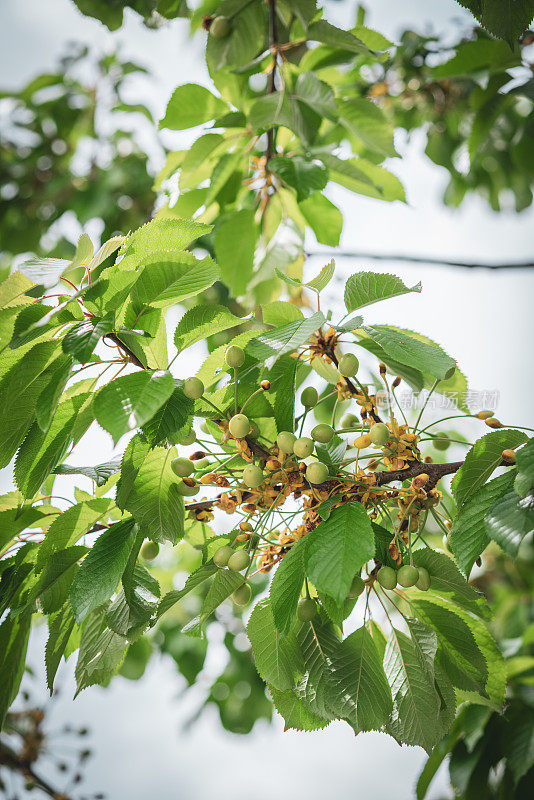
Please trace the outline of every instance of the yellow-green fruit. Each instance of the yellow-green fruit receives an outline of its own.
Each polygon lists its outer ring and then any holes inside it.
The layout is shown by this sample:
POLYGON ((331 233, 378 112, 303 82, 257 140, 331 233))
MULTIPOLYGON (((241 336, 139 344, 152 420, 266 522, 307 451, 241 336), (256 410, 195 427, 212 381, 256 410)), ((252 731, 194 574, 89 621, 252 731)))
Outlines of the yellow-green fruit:
POLYGON ((199 485, 190 486, 181 480, 177 485, 177 489, 179 493, 183 496, 192 496, 197 495, 200 489, 199 485))
POLYGON ((411 565, 402 565, 397 572, 397 580, 399 584, 405 588, 411 587, 415 585, 419 579, 419 572, 417 568, 411 565))
POLYGON ((215 552, 213 556, 213 561, 215 565, 222 568, 227 566, 229 559, 235 552, 233 548, 227 545, 224 545, 215 552))
POLYGON ((181 477, 185 477, 191 474, 195 471, 195 464, 187 458, 178 457, 173 459, 171 463, 171 467, 173 471, 177 476, 181 477))
POLYGON ((184 437, 180 443, 181 444, 185 446, 185 445, 189 445, 195 442, 196 440, 196 435, 193 429, 191 429, 188 434, 184 437))
POLYGON ((360 426, 360 420, 353 414, 349 413, 344 415, 341 421, 341 427, 344 429, 348 429, 360 426))
POLYGON ((211 463, 209 459, 205 458, 203 459, 199 459, 201 460, 195 462, 194 467, 196 472, 197 471, 202 470, 210 466, 211 463))
POLYGON ((447 450, 451 443, 449 438, 447 434, 442 433, 434 437, 432 443, 434 448, 439 451, 443 451, 447 450))
POLYGON ((231 555, 228 561, 228 568, 233 571, 238 572, 244 569, 249 566, 250 562, 250 557, 248 553, 243 550, 238 550, 231 555))
POLYGON ((308 387, 303 390, 301 397, 301 401, 304 406, 308 408, 312 408, 317 404, 318 400, 318 394, 317 390, 313 387, 308 387))
POLYGON ((311 598, 303 598, 299 600, 297 608, 297 615, 299 620, 303 622, 310 621, 314 618, 317 612, 316 602, 311 598))
POLYGON ((250 586, 248 583, 244 583, 244 584, 236 589, 232 594, 232 599, 235 604, 239 606, 245 606, 249 603, 252 596, 252 591, 250 586))
POLYGON ((365 583, 361 576, 356 575, 353 580, 347 596, 351 599, 356 599, 361 595, 365 588, 365 583))
POLYGON ((242 348, 236 345, 232 345, 227 348, 225 355, 225 360, 227 365, 232 368, 238 368, 244 364, 245 358, 245 354, 242 348))
POLYGON ((314 443, 312 439, 308 437, 299 437, 295 442, 293 447, 293 451, 295 455, 299 458, 305 458, 311 455, 314 449, 314 443))
POLYGON ((419 577, 415 585, 419 589, 423 591, 427 591, 430 587, 430 577, 429 573, 427 569, 423 567, 419 567, 418 570, 419 577))
POLYGON ((377 446, 383 446, 387 442, 391 435, 390 431, 384 423, 377 423, 373 425, 368 434, 371 442, 377 446))
POLYGON ((261 485, 264 481, 264 477, 263 472, 259 466, 251 464, 244 468, 243 473, 243 480, 246 485, 250 488, 256 488, 261 485))
POLYGON ((286 454, 292 454, 296 437, 293 433, 286 431, 281 431, 277 436, 276 442, 280 450, 286 454))
POLYGON ((143 559, 148 560, 152 560, 156 558, 159 552, 159 546, 156 542, 149 541, 144 543, 141 549, 140 554, 143 559))
POLYGON ((204 386, 203 382, 199 379, 195 377, 189 377, 184 381, 184 385, 183 390, 185 395, 190 399, 195 400, 201 398, 204 392, 204 386))
POLYGON ((209 30, 210 35, 218 39, 222 39, 227 37, 230 33, 231 29, 231 25, 230 21, 228 17, 222 16, 216 16, 212 21, 209 30))
POLYGON ((326 465, 320 462, 316 462, 311 464, 307 467, 305 475, 309 483, 314 484, 318 484, 322 483, 327 479, 329 474, 328 469, 326 465))
POLYGON ((356 356, 350 353, 342 356, 339 362, 338 369, 341 375, 345 377, 351 377, 355 376, 358 370, 359 366, 359 362, 356 356))
POLYGON ((377 574, 377 579, 380 585, 385 589, 391 590, 395 588, 397 584, 397 574, 393 568, 386 566, 380 568, 377 574))
POLYGON ((311 437, 316 441, 320 443, 326 443, 330 442, 334 435, 334 431, 332 427, 327 424, 321 423, 313 428, 311 432, 311 437))
POLYGON ((250 431, 250 422, 248 417, 244 414, 238 413, 231 418, 229 424, 229 430, 232 436, 237 439, 241 439, 247 436, 250 431))

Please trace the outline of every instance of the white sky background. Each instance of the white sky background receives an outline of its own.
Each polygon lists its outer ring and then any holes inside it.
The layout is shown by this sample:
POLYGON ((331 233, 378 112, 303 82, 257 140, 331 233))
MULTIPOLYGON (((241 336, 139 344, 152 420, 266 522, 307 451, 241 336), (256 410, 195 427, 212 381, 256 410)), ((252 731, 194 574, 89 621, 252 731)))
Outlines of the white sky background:
MULTIPOLYGON (((240 738, 225 733, 212 712, 183 736, 178 727, 196 705, 193 693, 185 701, 176 699, 181 686, 170 663, 160 661, 141 682, 130 683, 118 678, 109 690, 89 689, 72 706, 70 686, 54 707, 54 719, 90 725, 98 752, 86 771, 91 791, 104 788, 111 800, 140 800, 148 796, 200 800, 216 792, 220 799, 239 797, 231 777, 237 768, 243 792, 259 800, 290 796, 319 800, 334 786, 338 797, 389 798, 394 790, 397 800, 409 800, 423 757, 422 750, 399 748, 390 738, 369 734, 355 740, 347 726, 336 724, 317 734, 281 734, 282 728, 259 725, 252 736, 240 738)), ((497 414, 502 421, 532 426, 532 381, 529 356, 532 343, 531 301, 534 285, 534 271, 485 271, 338 259, 338 273, 342 279, 361 268, 396 272, 410 285, 422 280, 424 291, 366 309, 365 321, 395 324, 416 329, 438 341, 459 363, 474 390, 501 390, 497 414)), ((340 249, 405 253, 488 262, 534 259, 533 212, 494 214, 480 198, 470 198, 456 211, 445 208, 440 199, 448 174, 424 158, 421 137, 406 143, 401 136, 396 145, 404 160, 392 160, 388 166, 405 182, 409 205, 380 203, 335 187, 328 195, 342 208, 346 222, 340 249)), ((21 86, 35 74, 52 68, 69 40, 88 42, 101 53, 120 43, 123 55, 148 66, 156 78, 149 82, 143 78, 132 84, 132 102, 145 102, 160 119, 174 86, 188 81, 209 82, 203 66, 201 41, 188 38, 186 21, 180 20, 157 32, 145 28, 137 15, 127 12, 125 27, 112 35, 96 21, 82 16, 69 0, 0 0, 3 43, 0 53, 0 85, 4 88, 21 86)), ((372 0, 367 23, 393 39, 406 25, 423 32, 433 26, 438 32, 454 33, 454 19, 468 26, 470 17, 452 0, 372 0)), ((97 463, 112 455, 109 437, 101 432, 80 448, 71 463, 97 463)), ((356 3, 331 1, 325 4, 329 20, 349 25, 356 3)), ((181 147, 199 134, 163 132, 166 145, 181 147)), ((196 371, 200 351, 192 348, 188 361, 177 362, 181 376, 196 371)), ((488 428, 464 424, 466 433, 484 434, 488 428)), ((316 258, 308 263, 309 277, 324 263, 316 258)), ((11 489, 9 471, 4 471, 3 491, 11 489)), ((36 660, 42 651, 42 636, 33 646, 36 660)), ((437 783, 430 797, 439 797, 437 783)), ((62 674, 70 681, 69 669, 62 674)))

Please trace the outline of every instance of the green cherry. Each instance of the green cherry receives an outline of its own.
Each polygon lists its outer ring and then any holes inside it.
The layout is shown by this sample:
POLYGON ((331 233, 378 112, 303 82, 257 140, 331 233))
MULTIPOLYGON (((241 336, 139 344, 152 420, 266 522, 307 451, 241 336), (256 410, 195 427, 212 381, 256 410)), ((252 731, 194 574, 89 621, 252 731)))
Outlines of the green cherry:
POLYGON ((334 435, 334 431, 332 427, 327 424, 321 423, 314 427, 311 432, 311 437, 316 441, 320 443, 326 443, 330 442, 334 435))
POLYGON ((308 597, 309 598, 303 598, 299 600, 297 608, 297 615, 299 620, 303 622, 308 622, 312 620, 316 615, 317 611, 316 603, 313 599, 308 597))
POLYGON ((391 435, 390 431, 384 423, 375 423, 369 431, 369 437, 372 443, 379 447, 383 446, 387 442, 391 435))
POLYGON ((430 575, 427 569, 423 567, 418 567, 418 574, 419 576, 415 586, 422 591, 427 591, 430 587, 430 575))
POLYGON ((293 448, 293 452, 298 458, 303 459, 309 456, 313 453, 314 447, 314 443, 312 439, 308 437, 299 437, 295 442, 293 448))
POLYGON ((313 387, 308 387, 303 390, 301 397, 301 401, 303 405, 307 408, 313 408, 317 404, 318 400, 318 394, 317 390, 313 387))
POLYGON ((238 368, 242 366, 245 360, 245 355, 244 350, 240 347, 236 345, 232 345, 227 348, 225 355, 225 361, 228 366, 232 368, 238 368))
POLYGON ((314 484, 321 484, 327 479, 329 474, 328 469, 326 465, 320 462, 316 462, 309 465, 306 470, 305 475, 309 483, 314 484))
POLYGON ((356 356, 350 353, 343 355, 339 362, 338 370, 342 376, 347 377, 351 377, 355 376, 358 370, 359 366, 359 362, 356 356))
POLYGON ((404 565, 399 568, 397 575, 397 580, 400 585, 405 588, 411 587, 415 585, 419 579, 419 572, 417 568, 411 565, 404 565))
POLYGON ((173 459, 171 463, 171 467, 173 471, 177 476, 181 477, 185 477, 191 474, 195 471, 196 466, 193 462, 188 459, 179 457, 173 459))
POLYGON ((380 568, 377 574, 377 579, 382 588, 386 589, 391 590, 395 588, 397 584, 397 574, 394 569, 388 566, 384 566, 380 568))
POLYGON ((239 572, 249 566, 250 562, 250 557, 248 553, 243 550, 238 550, 231 555, 228 560, 228 568, 232 571, 239 572))
POLYGON ((189 399, 194 400, 201 398, 204 392, 204 386, 203 382, 199 379, 195 377, 189 377, 184 381, 184 385, 183 389, 184 393, 189 399))
POLYGON ((245 438, 250 433, 250 422, 248 417, 244 414, 238 413, 231 418, 229 424, 229 430, 232 436, 237 439, 245 438))
POLYGON ((283 453, 288 454, 292 454, 294 450, 294 444, 296 441, 296 436, 292 433, 288 431, 281 431, 277 436, 276 442, 279 448, 283 453))
POLYGON ((222 39, 226 38, 230 34, 231 28, 231 23, 228 17, 220 15, 213 19, 209 28, 209 34, 217 39, 222 39))
POLYGON ((256 465, 250 464, 244 468, 243 473, 243 480, 246 485, 250 488, 256 488, 260 486, 264 481, 264 477, 263 472, 260 467, 256 465))
POLYGON ((222 568, 227 566, 229 559, 236 551, 231 547, 227 545, 224 545, 215 552, 213 556, 213 561, 218 567, 222 568))
POLYGON ((159 546, 156 542, 149 541, 144 543, 141 549, 140 553, 141 557, 145 560, 150 561, 156 558, 159 553, 159 546))
POLYGON ((250 601, 252 594, 251 586, 247 583, 245 583, 236 589, 232 594, 232 599, 235 604, 242 607, 247 605, 250 601))

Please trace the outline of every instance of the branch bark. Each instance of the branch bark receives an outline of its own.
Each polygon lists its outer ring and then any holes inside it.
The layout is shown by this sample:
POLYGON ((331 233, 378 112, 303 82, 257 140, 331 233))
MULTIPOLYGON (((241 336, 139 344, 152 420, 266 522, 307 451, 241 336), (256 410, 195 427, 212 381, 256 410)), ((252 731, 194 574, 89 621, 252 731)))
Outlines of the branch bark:
MULTIPOLYGON (((273 65, 268 77, 267 94, 273 94, 276 90, 276 79, 278 46, 278 38, 275 0, 268 0, 269 18, 269 46, 273 60, 273 65)), ((267 144, 265 156, 265 167, 267 171, 269 159, 274 155, 275 149, 275 128, 270 128, 267 132, 267 144)))

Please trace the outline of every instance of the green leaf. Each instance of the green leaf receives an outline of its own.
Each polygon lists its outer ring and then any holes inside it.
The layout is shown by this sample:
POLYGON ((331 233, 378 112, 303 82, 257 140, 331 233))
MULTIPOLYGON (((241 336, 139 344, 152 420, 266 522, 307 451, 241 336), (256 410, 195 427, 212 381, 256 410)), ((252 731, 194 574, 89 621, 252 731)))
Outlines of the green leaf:
POLYGON ((392 697, 378 650, 367 628, 362 627, 345 639, 330 655, 331 665, 331 677, 326 693, 330 706, 336 710, 336 715, 346 720, 353 728, 355 733, 381 729, 387 723, 392 707, 392 697))
POLYGON ((462 507, 454 520, 450 533, 451 545, 455 557, 462 570, 468 575, 477 559, 489 544, 489 538, 485 528, 484 519, 487 513, 496 500, 504 496, 512 486, 515 476, 513 471, 509 471, 490 481, 475 493, 462 507))
POLYGON ((274 386, 274 397, 273 406, 277 431, 294 431, 294 417, 296 384, 297 360, 288 356, 284 356, 278 360, 269 374, 269 378, 271 382, 271 391, 274 386))
POLYGON ((58 341, 40 342, 28 348, 22 347, 8 353, 2 353, 2 380, 0 384, 0 419, 9 420, 9 424, 0 425, 0 468, 7 466, 34 420, 36 402, 49 380, 54 369, 52 363, 57 352, 58 341))
MULTIPOLYGON (((436 631, 440 647, 455 665, 460 674, 463 681, 468 680, 471 684, 471 688, 476 687, 477 691, 483 692, 488 680, 488 667, 486 659, 480 650, 472 630, 476 618, 466 615, 459 606, 454 605, 443 599, 414 592, 411 602, 416 611, 419 618, 436 631)), ((453 684, 457 685, 457 679, 458 675, 450 674, 453 684)))
POLYGON ((305 285, 319 293, 328 285, 334 275, 335 269, 335 260, 331 258, 331 261, 323 267, 318 275, 313 279, 305 283, 305 285))
POLYGON ((309 105, 283 91, 279 91, 271 94, 264 95, 253 104, 248 115, 249 123, 255 133, 260 133, 274 127, 283 126, 292 131, 307 145, 311 145, 316 137, 321 118, 309 105))
POLYGON ((47 431, 53 416, 57 408, 59 401, 72 372, 73 360, 71 356, 66 355, 64 356, 59 356, 54 363, 49 379, 38 398, 36 404, 36 417, 41 430, 47 431))
POLYGON ((286 323, 295 321, 303 318, 302 311, 290 302, 277 300, 261 306, 262 310, 262 315, 264 323, 278 327, 286 323))
POLYGON ((127 562, 137 532, 135 522, 132 518, 113 525, 99 536, 89 554, 84 560, 73 581, 70 592, 70 602, 77 622, 81 623, 90 613, 108 600, 116 589, 127 562))
POLYGON ((71 328, 62 341, 63 351, 71 355, 78 361, 83 364, 89 362, 96 346, 99 340, 113 329, 113 324, 110 318, 106 318, 99 320, 94 325, 90 322, 84 322, 71 328))
POLYGON ((225 600, 240 586, 244 583, 244 577, 239 573, 233 572, 227 569, 222 569, 216 574, 203 603, 200 616, 200 623, 204 622, 216 609, 225 600))
POLYGON ((348 593, 354 576, 375 553, 374 535, 369 518, 364 508, 359 503, 348 503, 333 510, 328 520, 323 521, 308 536, 309 541, 306 551, 306 572, 316 587, 333 598, 338 605, 342 604, 348 593))
POLYGON ((126 572, 123 577, 123 585, 113 600, 106 613, 106 623, 114 632, 124 636, 139 635, 141 630, 145 628, 157 608, 160 593, 160 589, 157 579, 143 566, 134 562, 131 578, 126 581, 126 572))
POLYGON ((309 106, 315 112, 321 116, 333 120, 337 120, 337 110, 334 92, 331 86, 327 83, 319 79, 314 72, 301 72, 296 82, 293 96, 309 106))
POLYGON ((174 254, 183 250, 200 237, 210 232, 211 227, 192 220, 156 218, 137 229, 125 242, 120 252, 124 257, 119 263, 118 267, 121 271, 126 269, 130 270, 143 265, 155 254, 174 254))
POLYGON ((409 336, 400 331, 385 325, 376 325, 372 326, 364 326, 363 330, 391 357, 401 363, 431 375, 436 379, 442 380, 448 376, 450 372, 456 368, 456 362, 450 357, 437 345, 430 345, 409 336))
POLYGON ((89 617, 83 629, 80 645, 78 660, 76 665, 75 674, 77 689, 76 695, 84 689, 94 684, 107 685, 121 664, 129 644, 128 640, 108 628, 105 622, 104 614, 94 614, 89 617))
POLYGON ((246 4, 241 0, 225 0, 217 5, 217 14, 231 17, 231 29, 229 35, 221 39, 209 35, 206 50, 206 58, 209 70, 212 77, 216 75, 227 66, 236 67, 248 64, 263 48, 266 29, 264 11, 263 7, 256 3, 246 4))
POLYGON ((179 590, 173 590, 164 595, 158 606, 157 614, 158 618, 167 611, 187 594, 199 586, 203 584, 206 580, 220 570, 212 562, 201 566, 190 575, 188 577, 183 588, 179 590))
POLYGON ((347 441, 335 434, 329 443, 325 444, 321 444, 317 443, 315 447, 318 459, 328 466, 330 475, 337 475, 347 449, 347 441))
POLYGON ((64 401, 60 403, 48 430, 44 432, 37 422, 33 424, 18 452, 15 464, 15 479, 18 487, 23 493, 25 497, 33 497, 51 472, 65 455, 72 439, 72 430, 75 424, 82 405, 89 395, 85 393, 64 401))
POLYGON ((303 699, 299 699, 293 691, 282 692, 269 685, 269 691, 274 705, 279 714, 283 717, 285 723, 284 730, 311 731, 321 729, 328 725, 328 721, 313 713, 308 705, 303 699))
POLYGON ((2 677, 0 684, 0 730, 2 729, 8 709, 16 697, 24 671, 26 654, 31 626, 31 612, 27 611, 15 618, 7 616, 0 625, 0 673, 2 677))
POLYGON ((299 208, 308 224, 312 229, 319 243, 333 247, 338 247, 343 225, 343 216, 337 207, 327 198, 322 194, 317 192, 299 203, 299 208))
POLYGON ((165 442, 168 439, 174 442, 180 441, 174 437, 183 429, 185 434, 190 428, 190 421, 194 406, 194 402, 185 396, 182 388, 175 388, 169 399, 142 428, 144 434, 152 447, 165 442))
POLYGON ((506 711, 504 716, 506 727, 506 733, 503 748, 508 765, 512 772, 516 785, 534 765, 534 714, 531 706, 524 704, 513 703, 506 711))
POLYGON ((206 87, 190 83, 177 87, 174 91, 167 106, 164 118, 159 122, 159 127, 174 130, 182 130, 200 125, 213 119, 227 112, 229 108, 225 102, 211 93, 206 87))
POLYGON ((526 440, 526 435, 519 431, 511 429, 501 429, 492 431, 477 440, 466 456, 463 464, 454 476, 452 483, 452 490, 459 509, 483 486, 502 460, 502 450, 507 449, 513 449, 526 440))
POLYGON ((300 156, 275 156, 269 160, 269 169, 278 176, 288 185, 297 190, 297 201, 304 200, 314 192, 322 190, 328 182, 328 173, 323 163, 300 156))
POLYGON ((393 157, 399 154, 395 150, 393 134, 393 126, 388 120, 381 108, 371 101, 364 98, 352 98, 348 99, 338 99, 337 104, 340 122, 346 127, 348 131, 362 142, 366 148, 383 156, 393 157))
POLYGON ((252 647, 256 667, 263 680, 276 689, 283 692, 293 688, 299 675, 302 671, 301 658, 296 639, 293 635, 288 635, 281 639, 280 634, 275 625, 270 601, 266 599, 257 603, 250 617, 247 627, 247 634, 252 647))
POLYGON ((524 499, 519 499, 515 491, 511 491, 497 500, 491 507, 484 519, 487 535, 501 547, 506 554, 513 558, 517 557, 520 545, 524 538, 534 530, 534 502, 531 495, 524 499))
POLYGON ((516 455, 517 473, 517 477, 515 481, 514 489, 521 497, 525 497, 534 486, 534 438, 531 438, 525 445, 518 450, 516 455))
POLYGON ((332 674, 332 656, 340 646, 339 640, 329 620, 323 614, 318 614, 311 622, 303 623, 298 633, 298 639, 306 671, 304 676, 296 688, 297 697, 305 701, 310 707, 313 713, 328 721, 341 716, 344 706, 344 697, 332 698, 332 688, 331 684, 332 674), (341 707, 331 708, 332 699, 337 700, 341 707))
POLYGON ((307 33, 307 39, 313 41, 318 41, 333 47, 337 47, 355 53, 368 53, 370 52, 364 44, 358 38, 348 31, 336 27, 325 20, 321 19, 309 25, 307 33))
POLYGON ((100 498, 82 502, 68 508, 59 515, 54 517, 45 537, 38 549, 36 560, 37 569, 43 568, 53 553, 60 551, 73 545, 96 524, 107 519, 110 511, 114 505, 114 501, 108 498, 100 498))
POLYGON ((534 9, 532 0, 458 0, 459 4, 469 9, 484 28, 494 35, 508 42, 511 48, 515 45, 520 35, 529 27, 534 15, 534 9))
POLYGON ((344 298, 346 307, 348 312, 359 309, 377 302, 411 292, 421 292, 421 282, 411 287, 405 286, 401 279, 394 275, 382 273, 368 272, 361 272, 350 276, 346 282, 344 298))
POLYGON ((175 331, 174 341, 179 353, 193 344, 207 337, 240 325, 247 321, 233 315, 226 307, 217 305, 213 306, 200 305, 188 310, 180 320, 175 331))
POLYGON ((77 563, 87 552, 87 548, 79 544, 51 554, 39 575, 38 579, 24 599, 26 605, 34 604, 35 600, 40 599, 40 608, 45 613, 52 613, 57 611, 66 601, 73 578, 77 569, 77 563))
POLYGON ((64 655, 71 635, 75 625, 75 620, 69 604, 65 604, 60 610, 48 617, 48 624, 49 634, 45 650, 45 660, 47 685, 51 695, 53 694, 53 687, 55 676, 61 660, 64 655))
POLYGON ((189 297, 194 296, 208 288, 219 278, 219 270, 211 258, 196 259, 193 254, 188 252, 177 255, 164 253, 158 256, 154 254, 152 262, 145 265, 131 291, 131 300, 134 311, 139 315, 146 305, 152 308, 165 308, 176 304, 189 297))
POLYGON ((486 601, 483 595, 474 588, 470 586, 452 559, 444 553, 436 551, 427 547, 413 551, 413 562, 415 566, 427 569, 431 579, 430 592, 449 599, 479 615, 487 615, 488 611, 486 601))
POLYGON ((168 449, 157 447, 150 449, 150 445, 136 436, 131 440, 124 454, 121 471, 121 477, 117 490, 117 503, 121 509, 130 511, 144 536, 155 542, 169 541, 173 544, 183 536, 184 513, 183 498, 179 493, 177 479, 171 468, 171 463, 176 454, 175 448, 168 449))
POLYGON ((227 216, 217 228, 215 234, 215 251, 217 262, 220 268, 223 281, 227 284, 234 296, 238 296, 244 294, 252 274, 257 232, 253 211, 244 209, 227 216))
POLYGON ((171 374, 165 370, 153 371, 146 370, 120 377, 107 384, 97 393, 94 403, 94 410, 97 421, 112 435, 115 443, 126 433, 147 423, 170 397, 174 390, 174 381, 171 374))
POLYGON ((120 461, 111 460, 113 461, 106 462, 92 466, 73 466, 65 464, 58 465, 53 471, 54 474, 75 475, 81 474, 94 481, 97 487, 104 486, 111 476, 119 471, 120 467, 120 461))
POLYGON ((30 290, 35 285, 25 275, 15 270, 4 280, 0 282, 0 308, 4 308, 14 300, 30 290))
POLYGON ((41 513, 37 507, 29 507, 22 509, 18 506, 11 507, 0 510, 0 551, 16 536, 38 520, 42 520, 43 524, 47 522, 46 517, 55 518, 51 515, 46 515, 41 513))
POLYGON ((260 362, 274 356, 278 358, 287 353, 293 352, 309 338, 324 322, 324 315, 320 312, 316 312, 311 317, 286 324, 273 330, 259 334, 252 339, 247 346, 246 351, 260 362))
POLYGON ((436 646, 435 636, 433 644, 428 638, 418 637, 410 638, 398 630, 393 629, 388 641, 384 658, 384 669, 391 688, 393 699, 393 711, 387 730, 400 743, 422 746, 429 754, 442 736, 438 719, 440 703, 433 681, 433 673, 428 662, 434 658, 436 646))
POLYGON ((282 632, 288 632, 294 622, 298 603, 305 577, 305 556, 307 545, 307 536, 296 542, 284 556, 277 568, 269 590, 273 616, 276 627, 282 632))

